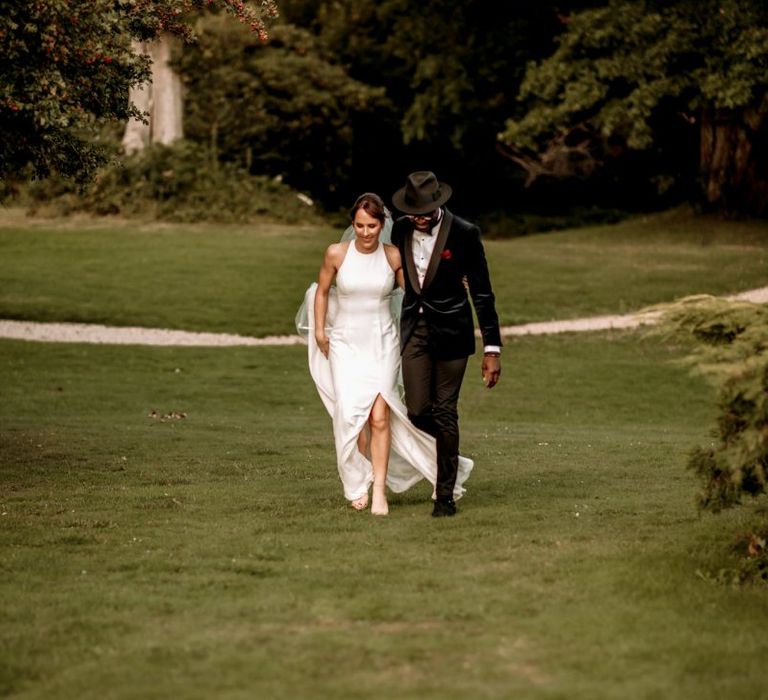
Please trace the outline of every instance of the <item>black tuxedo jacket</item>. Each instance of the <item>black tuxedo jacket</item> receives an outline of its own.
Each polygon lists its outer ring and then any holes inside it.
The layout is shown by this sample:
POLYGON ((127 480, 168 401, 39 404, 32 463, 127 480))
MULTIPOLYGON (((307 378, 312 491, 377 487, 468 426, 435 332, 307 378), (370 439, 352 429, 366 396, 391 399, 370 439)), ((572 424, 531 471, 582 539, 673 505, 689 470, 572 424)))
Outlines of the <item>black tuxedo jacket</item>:
POLYGON ((413 222, 407 217, 400 218, 393 225, 392 242, 399 248, 402 260, 405 284, 401 321, 401 349, 405 346, 415 327, 422 309, 427 324, 432 352, 441 359, 455 359, 475 353, 474 325, 470 295, 477 315, 484 345, 501 345, 499 323, 485 255, 478 226, 459 218, 443 207, 443 218, 438 232, 433 254, 428 266, 423 287, 420 287, 412 250, 413 222), (469 294, 464 284, 464 277, 468 284, 469 294))

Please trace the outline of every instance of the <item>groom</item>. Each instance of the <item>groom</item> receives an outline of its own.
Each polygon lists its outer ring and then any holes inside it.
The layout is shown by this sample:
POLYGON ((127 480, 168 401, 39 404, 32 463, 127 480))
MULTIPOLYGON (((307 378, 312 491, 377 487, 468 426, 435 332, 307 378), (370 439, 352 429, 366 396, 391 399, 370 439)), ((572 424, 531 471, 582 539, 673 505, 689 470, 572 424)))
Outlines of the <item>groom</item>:
POLYGON ((453 496, 458 470, 459 435, 457 405, 459 393, 469 356, 475 352, 474 325, 470 295, 478 318, 484 346, 482 377, 487 387, 493 387, 499 381, 501 341, 498 319, 479 227, 454 215, 444 207, 453 192, 450 186, 439 182, 433 172, 417 171, 408 176, 404 187, 395 192, 392 198, 394 207, 405 214, 394 223, 391 240, 400 249, 405 280, 405 291, 401 320, 402 375, 409 418, 415 426, 436 438, 437 454, 436 498, 432 515, 436 517, 453 516, 457 512, 453 496))

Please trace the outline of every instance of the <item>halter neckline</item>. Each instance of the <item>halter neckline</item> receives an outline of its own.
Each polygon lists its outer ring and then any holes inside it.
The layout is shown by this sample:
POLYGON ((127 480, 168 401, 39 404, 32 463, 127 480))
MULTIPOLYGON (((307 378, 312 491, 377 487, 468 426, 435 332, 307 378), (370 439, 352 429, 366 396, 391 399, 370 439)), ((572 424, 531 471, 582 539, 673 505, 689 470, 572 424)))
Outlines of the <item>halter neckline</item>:
POLYGON ((381 247, 381 240, 377 241, 377 247, 373 250, 369 252, 364 252, 359 250, 356 245, 356 239, 351 241, 352 246, 354 247, 356 252, 362 255, 372 255, 376 253, 381 247))

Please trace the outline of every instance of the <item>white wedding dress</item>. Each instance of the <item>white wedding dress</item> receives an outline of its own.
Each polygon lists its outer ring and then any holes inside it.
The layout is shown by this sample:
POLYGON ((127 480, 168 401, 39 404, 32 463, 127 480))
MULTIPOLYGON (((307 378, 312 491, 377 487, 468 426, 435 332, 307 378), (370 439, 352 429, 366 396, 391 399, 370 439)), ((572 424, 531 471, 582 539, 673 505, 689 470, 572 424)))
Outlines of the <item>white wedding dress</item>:
MULTIPOLYGON (((382 243, 371 253, 360 253, 351 240, 345 258, 336 275, 336 288, 331 288, 326 324, 330 347, 328 360, 318 349, 314 335, 314 296, 317 285, 313 284, 306 293, 305 301, 308 320, 309 370, 324 404, 332 418, 338 470, 346 499, 353 501, 366 494, 373 479, 372 466, 368 458, 358 450, 357 440, 368 419, 375 399, 380 394, 390 407, 391 429, 391 452, 386 483, 393 492, 403 492, 424 478, 434 485, 436 480, 436 451, 434 438, 415 428, 409 420, 398 390, 400 359, 398 330, 390 306, 395 280, 382 243)), ((473 461, 461 456, 454 498, 464 495, 464 484, 473 467, 473 461)))

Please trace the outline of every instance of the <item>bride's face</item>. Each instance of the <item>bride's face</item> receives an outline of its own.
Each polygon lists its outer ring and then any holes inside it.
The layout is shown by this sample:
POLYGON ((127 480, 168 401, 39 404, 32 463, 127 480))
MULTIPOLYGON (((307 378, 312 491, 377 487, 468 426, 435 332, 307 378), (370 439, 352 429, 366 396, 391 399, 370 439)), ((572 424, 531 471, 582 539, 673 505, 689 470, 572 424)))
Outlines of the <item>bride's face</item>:
POLYGON ((379 236, 382 229, 382 223, 360 207, 355 214, 353 225, 356 237, 357 246, 360 251, 367 252, 375 250, 378 245, 379 236))

